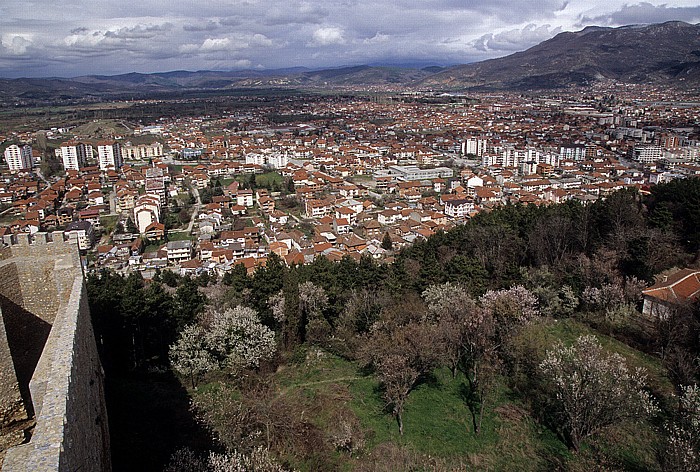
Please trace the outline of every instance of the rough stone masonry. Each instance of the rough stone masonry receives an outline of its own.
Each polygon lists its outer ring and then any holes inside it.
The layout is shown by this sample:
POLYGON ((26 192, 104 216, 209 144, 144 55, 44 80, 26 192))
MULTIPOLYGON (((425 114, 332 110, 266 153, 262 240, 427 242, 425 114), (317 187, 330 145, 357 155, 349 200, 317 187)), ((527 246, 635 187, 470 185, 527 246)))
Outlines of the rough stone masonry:
POLYGON ((102 370, 92 327, 80 258, 76 241, 66 241, 62 232, 5 236, 0 247, 0 308, 2 315, 0 326, 0 456, 2 472, 27 471, 111 471, 109 437, 102 370))

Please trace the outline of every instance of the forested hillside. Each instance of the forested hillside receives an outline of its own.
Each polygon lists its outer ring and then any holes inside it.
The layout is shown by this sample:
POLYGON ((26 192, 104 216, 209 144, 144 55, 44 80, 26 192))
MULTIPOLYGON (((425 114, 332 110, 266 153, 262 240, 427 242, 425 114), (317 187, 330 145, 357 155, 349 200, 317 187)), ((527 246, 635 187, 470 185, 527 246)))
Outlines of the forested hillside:
POLYGON ((379 265, 368 258, 333 263, 321 257, 309 265, 288 267, 274 255, 250 277, 242 265, 219 281, 206 275, 191 280, 164 271, 146 283, 137 273, 125 277, 106 271, 88 278, 91 309, 105 368, 115 470, 218 470, 320 470, 699 470, 700 462, 700 393, 696 387, 700 349, 700 311, 695 304, 678 305, 664 320, 641 316, 641 290, 654 282, 656 275, 684 267, 697 267, 700 244, 700 179, 687 179, 653 187, 649 195, 625 190, 586 206, 576 202, 547 206, 505 206, 401 251, 392 265, 379 265))

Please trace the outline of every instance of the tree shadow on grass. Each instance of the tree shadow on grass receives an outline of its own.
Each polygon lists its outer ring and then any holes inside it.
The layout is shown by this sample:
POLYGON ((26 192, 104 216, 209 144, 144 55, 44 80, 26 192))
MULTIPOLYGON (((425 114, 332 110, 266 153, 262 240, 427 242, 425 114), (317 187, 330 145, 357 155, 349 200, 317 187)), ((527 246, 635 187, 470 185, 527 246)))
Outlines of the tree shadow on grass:
POLYGON ((478 425, 478 417, 480 409, 480 399, 477 393, 470 386, 467 382, 460 382, 459 389, 459 395, 471 413, 473 431, 477 431, 478 425))

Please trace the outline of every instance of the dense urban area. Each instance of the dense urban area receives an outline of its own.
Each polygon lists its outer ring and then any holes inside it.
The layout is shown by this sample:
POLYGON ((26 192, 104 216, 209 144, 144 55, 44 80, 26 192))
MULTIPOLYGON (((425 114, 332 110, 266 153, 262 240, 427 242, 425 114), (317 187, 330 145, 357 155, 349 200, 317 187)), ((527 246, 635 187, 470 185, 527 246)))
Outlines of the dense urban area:
MULTIPOLYGON (((0 196, 3 235, 61 230, 78 239, 88 269, 111 268, 124 272, 139 271, 149 280, 157 269, 168 269, 186 275, 222 276, 241 263, 251 274, 274 252, 289 265, 308 263, 322 255, 332 260, 366 255, 381 261, 391 261, 395 251, 506 203, 543 205, 574 200, 587 204, 626 187, 648 192, 651 185, 700 174, 700 139, 696 129, 699 103, 671 100, 661 92, 636 87, 628 91, 611 89, 563 96, 412 94, 408 95, 250 97, 210 104, 217 114, 179 115, 177 102, 167 104, 174 112, 154 120, 94 119, 84 123, 8 132, 2 136, 6 166, 0 196)), ((158 108, 158 103, 130 103, 136 113, 143 104, 158 108)), ((181 106, 192 109, 193 100, 181 106)))
POLYGON ((86 278, 91 315, 105 376, 113 470, 385 471, 396 470, 696 470, 700 465, 699 315, 696 302, 700 289, 700 104, 694 96, 665 88, 600 81, 596 86, 543 93, 332 92, 312 93, 260 89, 238 94, 25 108, 18 104, 0 113, 0 141, 5 160, 0 183, 0 234, 6 243, 49 232, 77 242, 86 278))

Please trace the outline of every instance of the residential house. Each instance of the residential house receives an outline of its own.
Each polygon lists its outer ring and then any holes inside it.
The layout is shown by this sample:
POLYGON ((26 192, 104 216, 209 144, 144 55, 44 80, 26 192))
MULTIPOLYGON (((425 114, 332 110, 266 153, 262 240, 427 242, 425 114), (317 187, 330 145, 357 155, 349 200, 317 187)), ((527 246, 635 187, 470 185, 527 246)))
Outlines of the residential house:
POLYGON ((690 304, 696 301, 700 298, 700 270, 685 268, 664 277, 660 281, 648 288, 642 291, 643 299, 644 300, 642 312, 644 315, 663 318, 669 316, 673 309, 679 307, 690 304))

